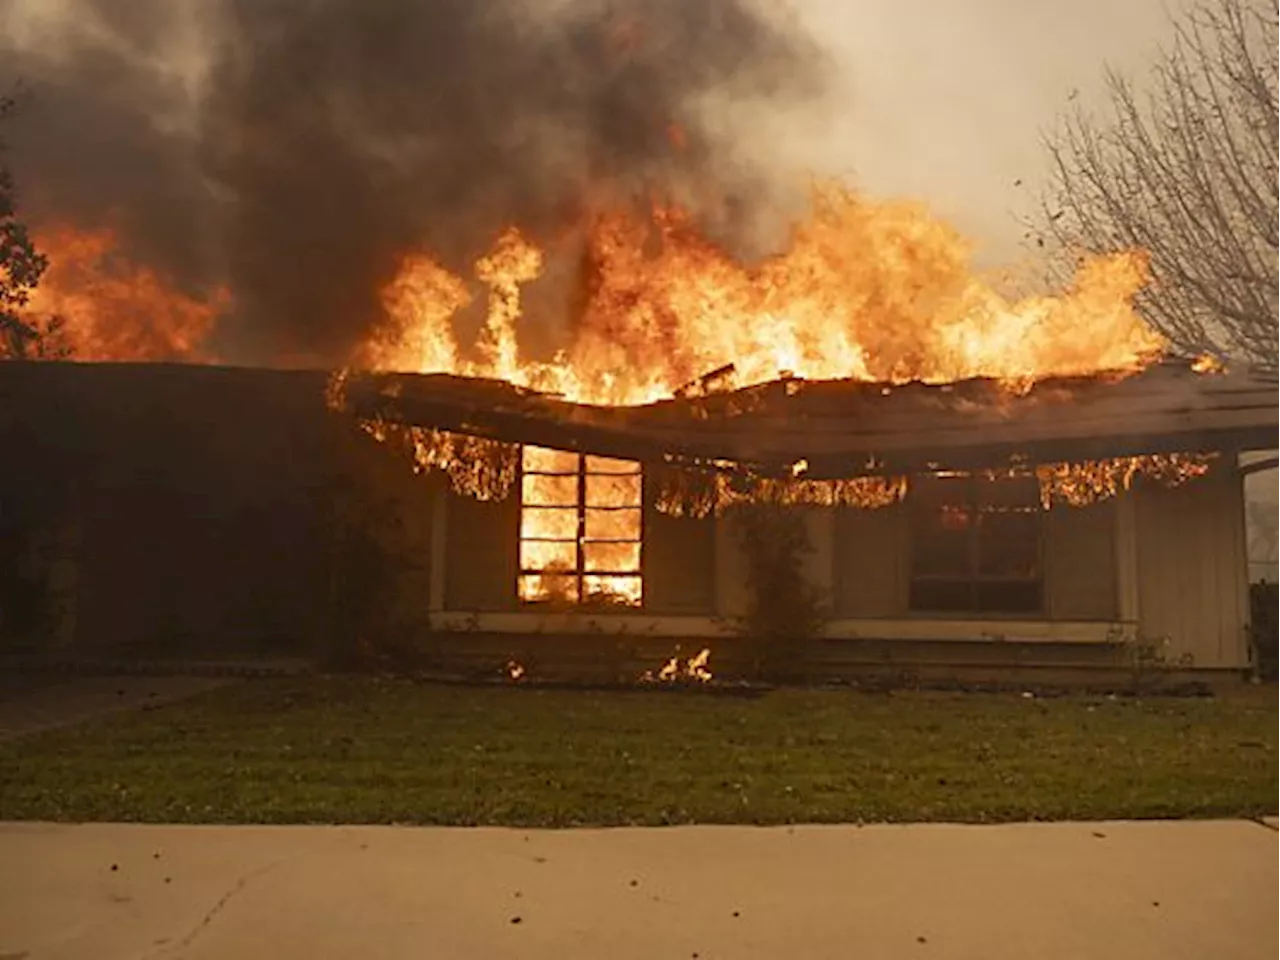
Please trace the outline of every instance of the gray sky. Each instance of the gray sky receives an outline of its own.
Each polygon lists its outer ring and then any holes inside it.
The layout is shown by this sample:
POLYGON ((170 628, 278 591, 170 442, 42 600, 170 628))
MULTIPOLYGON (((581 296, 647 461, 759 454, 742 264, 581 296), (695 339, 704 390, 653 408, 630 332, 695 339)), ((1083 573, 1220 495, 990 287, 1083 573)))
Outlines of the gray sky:
POLYGON ((843 122, 819 144, 806 144, 828 166, 849 171, 870 193, 921 198, 980 242, 980 259, 990 262, 1017 256, 1020 236, 1013 211, 1027 207, 1045 170, 1039 135, 1067 105, 1074 90, 1079 103, 1098 103, 1104 64, 1141 75, 1169 34, 1167 10, 1180 8, 1178 0, 887 0, 796 0, 804 16, 838 59, 842 72, 840 96, 846 106, 843 122))

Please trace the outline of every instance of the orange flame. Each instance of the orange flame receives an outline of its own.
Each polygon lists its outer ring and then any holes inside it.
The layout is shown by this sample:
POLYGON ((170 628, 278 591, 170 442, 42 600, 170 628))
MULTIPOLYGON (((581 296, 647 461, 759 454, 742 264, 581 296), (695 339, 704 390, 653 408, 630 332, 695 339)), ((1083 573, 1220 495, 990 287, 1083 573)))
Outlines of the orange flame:
POLYGON ((1217 454, 1172 453, 1144 455, 1074 463, 1043 464, 1035 468, 1044 508, 1049 509, 1055 501, 1078 507, 1087 506, 1105 500, 1131 488, 1137 477, 1145 477, 1169 487, 1176 487, 1208 473, 1217 454))
POLYGON ((714 677, 708 666, 711 652, 708 648, 704 648, 695 656, 682 661, 678 654, 669 658, 656 674, 652 671, 646 671, 639 677, 640 683, 660 683, 669 684, 694 681, 698 683, 709 683, 714 677))
POLYGON ((206 341, 218 314, 226 307, 229 298, 224 290, 206 302, 190 297, 175 289, 153 270, 119 255, 116 235, 108 228, 82 229, 59 224, 36 231, 37 248, 49 258, 49 267, 26 308, 33 317, 58 320, 57 345, 74 359, 86 361, 164 361, 209 362, 214 358, 207 352, 206 341))
POLYGON ((1021 386, 1045 376, 1139 370, 1160 355, 1166 344, 1134 311, 1133 298, 1147 280, 1147 257, 1137 250, 1085 260, 1071 288, 1055 296, 1007 297, 972 271, 969 244, 915 203, 866 201, 838 185, 816 189, 809 217, 794 227, 786 250, 755 265, 744 265, 699 232, 688 213, 674 206, 655 206, 647 219, 616 211, 598 216, 590 226, 585 259, 585 299, 568 341, 551 360, 539 361, 520 353, 519 287, 539 277, 546 256, 512 229, 501 235, 493 252, 477 263, 476 277, 489 287, 488 319, 473 349, 458 343, 453 318, 467 300, 466 285, 421 252, 406 256, 396 279, 382 292, 390 322, 353 359, 379 368, 498 377, 583 402, 629 404, 658 400, 724 363, 735 363, 737 387, 772 380, 785 372, 804 378, 944 382, 983 375, 1021 386))
POLYGON ((526 446, 522 450, 519 596, 525 601, 559 604, 639 605, 643 594, 640 561, 642 534, 641 480, 639 463, 526 446))

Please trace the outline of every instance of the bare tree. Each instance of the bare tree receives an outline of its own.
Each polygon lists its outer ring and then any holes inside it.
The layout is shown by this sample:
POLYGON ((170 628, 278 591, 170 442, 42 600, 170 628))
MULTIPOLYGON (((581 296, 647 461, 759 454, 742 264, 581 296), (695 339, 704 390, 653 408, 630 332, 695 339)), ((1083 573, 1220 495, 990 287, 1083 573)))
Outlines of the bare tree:
POLYGON ((1180 350, 1243 360, 1274 373, 1277 357, 1277 0, 1200 0, 1175 21, 1174 41, 1159 54, 1147 94, 1140 95, 1130 79, 1110 69, 1105 76, 1111 111, 1101 119, 1078 107, 1047 140, 1053 175, 1041 212, 1047 233, 1065 249, 1099 251, 1138 247, 1150 252, 1153 280, 1138 302, 1145 316, 1180 350))

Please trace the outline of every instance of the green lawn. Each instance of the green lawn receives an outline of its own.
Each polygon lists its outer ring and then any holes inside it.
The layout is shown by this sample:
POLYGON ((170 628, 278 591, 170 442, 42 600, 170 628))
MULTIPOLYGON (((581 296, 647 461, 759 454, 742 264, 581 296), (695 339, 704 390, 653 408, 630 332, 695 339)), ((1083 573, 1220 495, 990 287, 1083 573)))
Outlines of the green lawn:
POLYGON ((342 677, 252 681, 219 690, 196 700, 0 745, 0 819, 226 822, 404 822, 440 824, 583 825, 869 821, 993 821, 1080 818, 1254 816, 1277 812, 1277 707, 1275 687, 1247 689, 1220 699, 1025 698, 1014 695, 781 691, 753 700, 697 693, 595 692, 432 686, 405 681, 342 677))

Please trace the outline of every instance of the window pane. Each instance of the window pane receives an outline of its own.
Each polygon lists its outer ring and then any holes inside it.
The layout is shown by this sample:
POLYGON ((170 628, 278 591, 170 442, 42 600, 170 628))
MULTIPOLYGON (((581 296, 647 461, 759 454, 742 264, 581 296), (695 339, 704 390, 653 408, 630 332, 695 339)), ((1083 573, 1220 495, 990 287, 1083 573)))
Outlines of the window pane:
POLYGON ((586 509, 585 514, 585 535, 587 539, 639 540, 641 535, 641 511, 637 509, 586 509))
POLYGON ((978 504, 982 506, 997 506, 1034 508, 1038 512, 1041 504, 1038 480, 1033 477, 1003 477, 995 480, 979 478, 975 481, 975 493, 978 504))
POLYGON ((1038 581, 1007 582, 996 581, 977 584, 978 612, 1011 614, 1022 613, 1038 613, 1042 607, 1041 586, 1038 581))
POLYGON ((911 609, 921 611, 950 613, 967 612, 973 610, 973 585, 964 581, 922 581, 912 581, 910 588, 909 602, 911 609))
POLYGON ((951 534, 941 534, 917 539, 913 551, 912 572, 918 576, 968 576, 970 572, 970 545, 968 536, 951 534))
POLYGON ((590 572, 638 572, 640 568, 640 542, 622 543, 587 542, 583 544, 584 570, 590 572))
POLYGON ((1033 578, 1039 574, 1039 516, 1035 514, 1008 512, 982 514, 979 541, 979 573, 988 576, 1001 576, 1017 578, 1033 578))
POLYGON ((586 458, 585 469, 588 474, 639 474, 641 465, 635 461, 608 458, 588 455, 586 458))
POLYGON ((557 477, 553 476, 525 475, 522 479, 522 503, 528 505, 550 505, 575 506, 577 502, 578 478, 574 476, 557 477))
POLYGON ((586 481, 586 502, 588 506, 604 507, 617 506, 639 506, 641 502, 641 479, 639 475, 630 476, 587 476, 586 481))
POLYGON ((526 538, 530 537, 556 539, 576 539, 578 532, 578 514, 575 508, 537 508, 525 507, 521 514, 521 537, 526 538))
POLYGON ((640 576, 606 576, 596 575, 584 577, 583 587, 586 600, 609 603, 620 603, 628 605, 638 605, 642 600, 642 585, 640 576))
POLYGON ((552 473, 576 473, 578 469, 578 461, 579 455, 576 453, 529 446, 523 446, 522 451, 522 467, 524 471, 530 471, 552 473))
POLYGON ((963 614, 1024 614, 1036 612, 1041 608, 1040 557, 1041 512, 1038 485, 1034 477, 975 477, 926 477, 912 489, 913 521, 911 608, 922 611, 963 614))
POLYGON ((576 570, 577 558, 577 541, 546 541, 526 540, 520 542, 520 565, 522 570, 533 571, 540 571, 552 569, 570 571, 576 570))
POLYGON ((532 602, 549 602, 576 603, 578 599, 578 589, 577 578, 573 576, 539 574, 523 575, 519 578, 518 590, 521 600, 532 602))
POLYGON ((912 479, 908 495, 911 501, 922 506, 968 505, 972 494, 972 479, 966 475, 955 475, 945 476, 925 475, 912 479))

